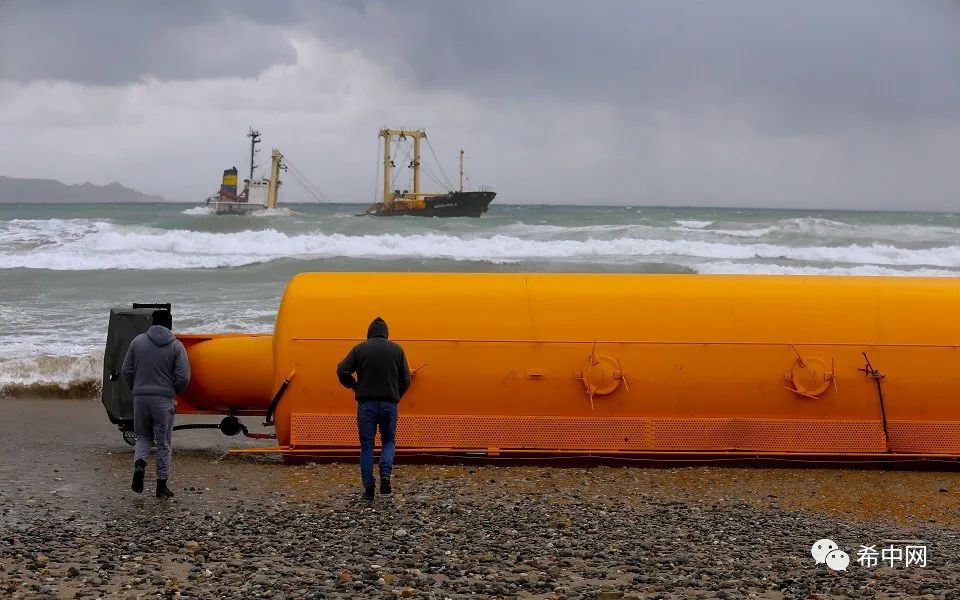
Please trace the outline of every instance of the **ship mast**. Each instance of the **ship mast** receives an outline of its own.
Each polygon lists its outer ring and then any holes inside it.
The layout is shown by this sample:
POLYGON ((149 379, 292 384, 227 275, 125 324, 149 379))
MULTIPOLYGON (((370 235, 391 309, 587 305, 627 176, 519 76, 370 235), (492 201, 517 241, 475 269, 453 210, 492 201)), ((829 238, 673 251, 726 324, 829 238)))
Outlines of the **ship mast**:
POLYGON ((260 141, 261 135, 259 131, 255 130, 251 127, 247 135, 251 139, 250 156, 250 167, 248 183, 245 192, 249 198, 249 185, 253 182, 254 176, 256 146, 260 141))
POLYGON ((460 148, 459 159, 459 191, 462 192, 464 191, 464 150, 460 148))

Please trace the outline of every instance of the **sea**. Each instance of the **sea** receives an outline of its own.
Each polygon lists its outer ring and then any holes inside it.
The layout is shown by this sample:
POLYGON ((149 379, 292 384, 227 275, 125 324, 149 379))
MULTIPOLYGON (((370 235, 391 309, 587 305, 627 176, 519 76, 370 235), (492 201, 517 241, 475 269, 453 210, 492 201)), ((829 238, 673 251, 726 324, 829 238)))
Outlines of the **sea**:
POLYGON ((364 205, 298 204, 252 216, 215 216, 202 207, 174 204, 0 204, 0 395, 92 397, 98 394, 109 309, 135 302, 171 302, 178 332, 270 332, 286 281, 302 271, 388 271, 672 273, 960 277, 960 213, 854 212, 619 206, 493 205, 483 218, 358 217, 364 205))

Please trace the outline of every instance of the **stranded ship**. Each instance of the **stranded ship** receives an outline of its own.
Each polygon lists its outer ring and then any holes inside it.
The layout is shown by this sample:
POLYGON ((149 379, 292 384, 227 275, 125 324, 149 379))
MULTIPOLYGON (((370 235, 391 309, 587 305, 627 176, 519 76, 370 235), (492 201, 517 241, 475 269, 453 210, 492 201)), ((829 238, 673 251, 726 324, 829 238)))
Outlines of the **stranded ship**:
POLYGON ((429 145, 426 133, 423 129, 385 129, 379 131, 379 136, 383 141, 383 191, 382 200, 371 205, 362 215, 383 216, 469 217, 480 217, 488 211, 489 206, 496 196, 495 192, 484 189, 473 191, 464 191, 463 150, 460 151, 459 190, 450 190, 439 193, 424 193, 421 189, 421 178, 423 171, 421 157, 421 145, 424 140, 429 145), (397 146, 408 139, 412 141, 412 159, 408 166, 413 170, 413 191, 393 188, 395 162, 391 153, 393 140, 397 140, 397 146))
POLYGON ((250 177, 244 181, 244 189, 238 193, 238 171, 236 167, 224 170, 220 189, 213 195, 206 199, 205 204, 215 215, 244 215, 270 208, 276 208, 280 183, 280 171, 285 169, 282 154, 275 147, 272 152, 269 178, 254 179, 256 146, 260 141, 260 132, 251 128, 247 136, 251 139, 250 148, 250 177))

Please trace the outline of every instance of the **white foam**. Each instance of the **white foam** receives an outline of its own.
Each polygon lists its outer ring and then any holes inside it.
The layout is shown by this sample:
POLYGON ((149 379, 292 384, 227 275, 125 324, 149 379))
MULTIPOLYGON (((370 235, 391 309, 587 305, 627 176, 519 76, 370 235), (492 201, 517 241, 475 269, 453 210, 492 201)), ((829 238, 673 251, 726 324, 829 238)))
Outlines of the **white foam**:
POLYGON ((183 304, 177 306, 176 321, 178 331, 191 331, 203 333, 267 333, 272 332, 279 302, 279 298, 268 301, 256 301, 243 296, 234 300, 220 299, 217 303, 217 309, 212 312, 207 304, 183 304))
MULTIPOLYGON (((243 216, 264 217, 289 216, 295 213, 288 208, 280 207, 281 208, 266 209, 258 210, 251 212, 243 216)), ((208 206, 198 206, 183 210, 180 214, 198 216, 206 216, 215 214, 214 209, 208 206)), ((237 216, 238 215, 231 215, 230 218, 237 216)))
POLYGON ((714 236, 724 236, 742 238, 758 238, 770 235, 780 230, 779 226, 771 226, 759 228, 747 229, 713 229, 691 228, 680 226, 682 227, 670 227, 670 231, 685 232, 692 232, 698 234, 714 236))
POLYGON ((906 223, 849 223, 817 217, 799 217, 776 221, 775 227, 784 233, 814 237, 818 239, 840 238, 848 240, 855 239, 875 241, 912 242, 952 242, 960 238, 960 228, 938 225, 925 225, 906 223))
POLYGON ((924 277, 954 277, 959 274, 954 271, 924 268, 912 269, 894 268, 876 265, 863 265, 838 267, 798 266, 790 266, 767 263, 750 263, 721 261, 700 263, 692 266, 695 271, 702 274, 746 274, 840 276, 845 275, 868 276, 901 276, 924 277))
POLYGON ((181 210, 181 214, 188 215, 213 215, 214 213, 213 209, 208 206, 196 206, 198 207, 189 208, 182 211, 181 210))
POLYGON ((790 218, 777 221, 777 225, 783 229, 816 234, 820 235, 837 230, 842 230, 847 228, 847 224, 839 221, 818 217, 799 217, 797 218, 790 218))
POLYGON ((605 236, 620 235, 633 237, 653 234, 664 229, 644 224, 613 224, 571 225, 529 224, 518 222, 500 227, 494 231, 490 231, 491 235, 496 233, 523 236, 556 237, 570 237, 586 235, 598 235, 605 236))
POLYGON ((13 248, 46 244, 80 239, 109 229, 114 226, 107 222, 84 219, 50 219, 38 220, 15 219, 7 221, 0 221, 0 248, 13 248))
POLYGON ((774 226, 749 229, 717 229, 709 230, 710 233, 720 236, 725 236, 743 238, 758 238, 770 235, 778 231, 778 227, 774 226))
POLYGON ((684 228, 693 229, 703 229, 712 225, 716 222, 715 221, 709 220, 676 220, 673 222, 684 228))
POLYGON ((496 234, 488 237, 436 233, 351 235, 335 233, 286 234, 273 229, 220 233, 119 226, 96 222, 74 223, 54 221, 41 228, 33 227, 34 241, 25 248, 0 249, 0 268, 25 268, 59 270, 212 268, 244 266, 289 257, 299 259, 345 257, 382 258, 433 258, 495 262, 513 262, 529 259, 610 262, 620 263, 635 258, 689 256, 699 258, 733 260, 778 259, 812 262, 960 268, 960 246, 953 245, 928 248, 903 248, 892 244, 806 245, 728 242, 697 239, 654 239, 624 235, 611 239, 532 239, 515 235, 496 234))
POLYGON ((828 243, 831 239, 844 241, 863 240, 874 242, 887 241, 898 243, 912 242, 943 243, 951 243, 960 238, 960 228, 939 225, 866 223, 848 223, 820 217, 797 217, 778 220, 770 225, 764 225, 753 222, 733 222, 723 223, 719 228, 712 228, 719 224, 715 221, 692 221, 676 220, 669 229, 674 232, 743 238, 760 238, 780 234, 789 235, 798 240, 805 238, 820 240, 828 243))

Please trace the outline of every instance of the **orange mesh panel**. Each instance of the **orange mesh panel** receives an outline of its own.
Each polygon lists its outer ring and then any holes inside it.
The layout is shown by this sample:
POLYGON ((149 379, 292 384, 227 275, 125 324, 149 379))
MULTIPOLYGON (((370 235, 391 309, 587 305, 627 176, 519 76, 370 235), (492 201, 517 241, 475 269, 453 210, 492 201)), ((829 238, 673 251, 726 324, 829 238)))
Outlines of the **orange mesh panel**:
MULTIPOLYGON (((356 415, 328 414, 291 413, 290 442, 291 447, 314 446, 359 446, 356 415)), ((398 437, 402 432, 398 430, 398 437)))
MULTIPOLYGON (((647 420, 639 418, 518 417, 455 415, 400 415, 397 433, 397 444, 401 446, 449 448, 491 448, 604 450, 648 448, 647 420)), ((359 445, 355 415, 307 413, 293 413, 291 417, 291 447, 351 446, 359 445)))
MULTIPOLYGON (((612 451, 626 450, 695 451, 750 450, 773 452, 841 453, 846 452, 884 452, 883 429, 879 421, 826 421, 759 419, 659 419, 600 417, 527 417, 452 415, 400 415, 396 442, 402 447, 481 449, 489 448, 545 450, 554 449, 612 451)), ((352 414, 294 413, 291 417, 291 447, 358 447, 356 417, 352 414)))
POLYGON ((901 421, 888 421, 888 428, 891 450, 896 452, 959 455, 960 451, 960 422, 901 421))
POLYGON ((552 449, 597 450, 627 449, 636 450, 648 448, 647 419, 638 418, 530 417, 417 415, 409 417, 414 420, 415 444, 422 447, 510 448, 547 450, 552 449))
POLYGON ((885 451, 882 425, 880 421, 846 421, 763 419, 652 419, 652 443, 656 450, 754 450, 772 452, 807 452, 812 453, 881 452, 885 451))

